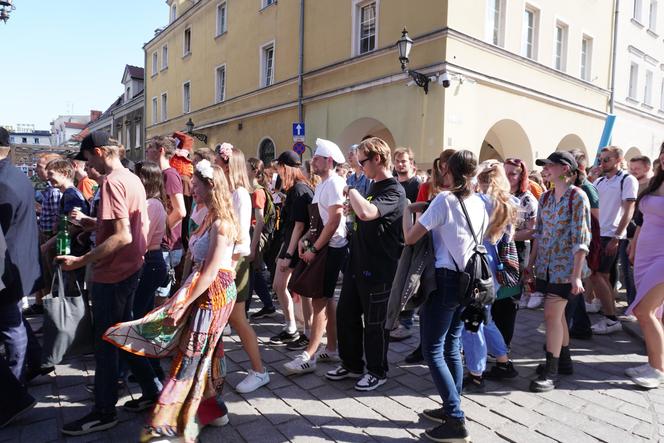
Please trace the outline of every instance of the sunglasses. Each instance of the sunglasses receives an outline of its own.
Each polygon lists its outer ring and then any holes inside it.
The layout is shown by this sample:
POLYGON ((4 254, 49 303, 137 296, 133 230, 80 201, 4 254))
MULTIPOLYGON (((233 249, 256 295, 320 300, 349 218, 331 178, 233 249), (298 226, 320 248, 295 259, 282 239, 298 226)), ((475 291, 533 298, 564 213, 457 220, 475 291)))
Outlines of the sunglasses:
POLYGON ((364 163, 370 160, 371 158, 372 157, 368 157, 362 160, 357 159, 359 160, 358 161, 362 167, 364 167, 364 163))
POLYGON ((611 157, 606 157, 604 158, 600 158, 600 161, 603 163, 608 163, 614 159, 611 157))

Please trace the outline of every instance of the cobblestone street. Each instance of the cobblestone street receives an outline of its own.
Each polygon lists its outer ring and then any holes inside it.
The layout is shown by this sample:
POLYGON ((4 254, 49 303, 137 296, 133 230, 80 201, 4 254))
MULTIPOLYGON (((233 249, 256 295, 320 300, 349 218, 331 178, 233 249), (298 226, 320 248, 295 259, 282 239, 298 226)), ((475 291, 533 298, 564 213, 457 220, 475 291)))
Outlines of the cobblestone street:
MULTIPOLYGON (((464 396, 462 406, 467 416, 473 442, 480 443, 505 441, 516 442, 619 442, 664 441, 664 390, 643 391, 634 387, 623 374, 624 368, 645 362, 643 343, 624 332, 572 343, 576 374, 564 378, 554 392, 540 394, 528 393, 528 384, 542 356, 543 333, 536 331, 542 320, 542 311, 523 310, 518 315, 517 332, 512 344, 512 356, 520 376, 503 384, 488 382, 487 394, 464 396)), ((262 355, 269 368, 271 381, 268 386, 246 395, 237 394, 232 387, 246 375, 248 358, 242 349, 237 335, 223 338, 227 352, 229 374, 224 395, 230 411, 230 424, 226 427, 205 429, 201 435, 201 442, 305 442, 328 441, 353 442, 377 441, 388 442, 420 440, 422 431, 433 425, 417 415, 421 410, 438 406, 439 400, 425 365, 406 365, 402 360, 417 344, 417 336, 390 345, 389 358, 391 365, 388 382, 376 391, 361 393, 354 390, 352 381, 329 382, 323 376, 332 364, 320 364, 315 373, 297 377, 285 377, 282 364, 297 353, 286 351, 284 347, 262 346, 262 355)), ((63 438, 58 431, 62 424, 85 414, 93 403, 85 384, 93 381, 94 362, 91 356, 60 364, 48 383, 32 387, 31 392, 38 400, 37 406, 16 422, 0 432, 0 441, 28 443, 55 442, 128 442, 137 440, 143 417, 118 408, 121 423, 110 431, 77 438, 63 438)), ((265 343, 279 330, 279 316, 254 323, 259 340, 265 343)), ((131 383, 118 404, 139 396, 139 386, 131 383)))

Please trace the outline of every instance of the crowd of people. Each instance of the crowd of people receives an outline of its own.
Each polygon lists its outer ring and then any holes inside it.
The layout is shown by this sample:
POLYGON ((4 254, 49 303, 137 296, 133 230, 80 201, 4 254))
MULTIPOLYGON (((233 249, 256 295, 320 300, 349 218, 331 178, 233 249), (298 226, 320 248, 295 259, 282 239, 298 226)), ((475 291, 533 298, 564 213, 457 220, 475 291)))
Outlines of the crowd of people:
POLYGON ((252 323, 277 315, 274 293, 283 315, 283 329, 266 343, 300 353, 282 366, 292 376, 313 372, 321 361, 335 364, 324 376, 331 381, 353 378, 356 391, 373 391, 388 381, 388 344, 412 336, 418 315, 420 345, 404 360, 427 363, 442 406, 421 413, 438 425, 424 434, 436 442, 470 441, 460 394, 485 392, 485 380, 505 380, 519 375, 509 356, 519 309, 544 307, 545 353, 529 387, 534 393, 554 390, 559 377, 574 373, 569 337, 584 339, 621 330, 622 321, 638 321, 646 340, 648 363, 625 371, 634 384, 651 389, 664 385, 664 335, 661 315, 664 299, 664 255, 657 241, 664 229, 664 143, 657 159, 632 158, 627 169, 620 147, 603 147, 596 166, 589 164, 582 150, 556 152, 535 162, 542 172, 532 172, 520 158, 479 161, 470 150, 444 149, 426 172, 418 168, 411 148, 391 148, 384 140, 368 135, 344 153, 335 142, 318 138, 310 162, 287 150, 267 166, 229 143, 193 150, 193 140, 184 133, 155 137, 146 142, 146 160, 135 164, 124 158, 122 146, 105 132, 94 131, 82 140, 79 153, 69 157, 43 153, 37 163, 37 174, 46 184, 36 203, 32 182, 9 161, 9 133, 0 127, 0 247, 1 251, 0 326, 5 355, 0 360, 0 427, 35 405, 28 387, 32 378, 48 376, 59 361, 47 357, 26 317, 49 314, 43 303, 56 281, 68 291, 77 287, 91 312, 95 362, 94 407, 87 415, 63 426, 62 434, 78 436, 115 427, 118 393, 128 378, 139 384, 143 395, 122 405, 131 412, 150 410, 140 441, 195 440, 203 427, 228 424, 228 409, 221 395, 226 373, 222 335, 233 328, 249 358, 248 374, 234 389, 247 394, 271 382, 252 323), (621 317, 615 309, 618 284, 626 289, 628 308, 621 317), (587 313, 602 311, 603 319, 592 326, 587 313), (254 291, 262 306, 250 311, 254 291), (71 238, 71 246, 62 250, 61 238, 71 238), (26 306, 27 295, 36 295, 36 304, 26 306), (164 358, 171 359, 168 372, 162 366, 164 358), (487 370, 490 355, 496 362, 487 370))

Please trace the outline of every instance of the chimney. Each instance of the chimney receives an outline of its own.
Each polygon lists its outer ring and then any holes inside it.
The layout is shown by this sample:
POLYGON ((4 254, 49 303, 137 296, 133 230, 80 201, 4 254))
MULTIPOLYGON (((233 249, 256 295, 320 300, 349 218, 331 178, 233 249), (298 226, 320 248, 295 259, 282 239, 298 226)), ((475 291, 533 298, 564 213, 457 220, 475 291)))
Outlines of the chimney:
POLYGON ((95 110, 91 110, 90 113, 90 122, 93 122, 97 120, 101 117, 102 113, 101 111, 95 110))

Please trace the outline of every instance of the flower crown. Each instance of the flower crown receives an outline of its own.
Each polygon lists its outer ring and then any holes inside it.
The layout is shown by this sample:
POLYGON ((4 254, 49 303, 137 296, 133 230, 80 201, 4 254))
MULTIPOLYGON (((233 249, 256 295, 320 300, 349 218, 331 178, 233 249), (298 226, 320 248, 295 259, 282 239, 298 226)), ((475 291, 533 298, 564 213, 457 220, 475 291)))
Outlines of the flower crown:
POLYGON ((213 180, 214 175, 212 166, 209 160, 205 159, 199 161, 196 166, 196 170, 202 177, 206 179, 213 180))
POLYGON ((216 146, 216 154, 220 155, 225 160, 229 160, 232 153, 233 147, 234 146, 229 143, 225 142, 216 146))

